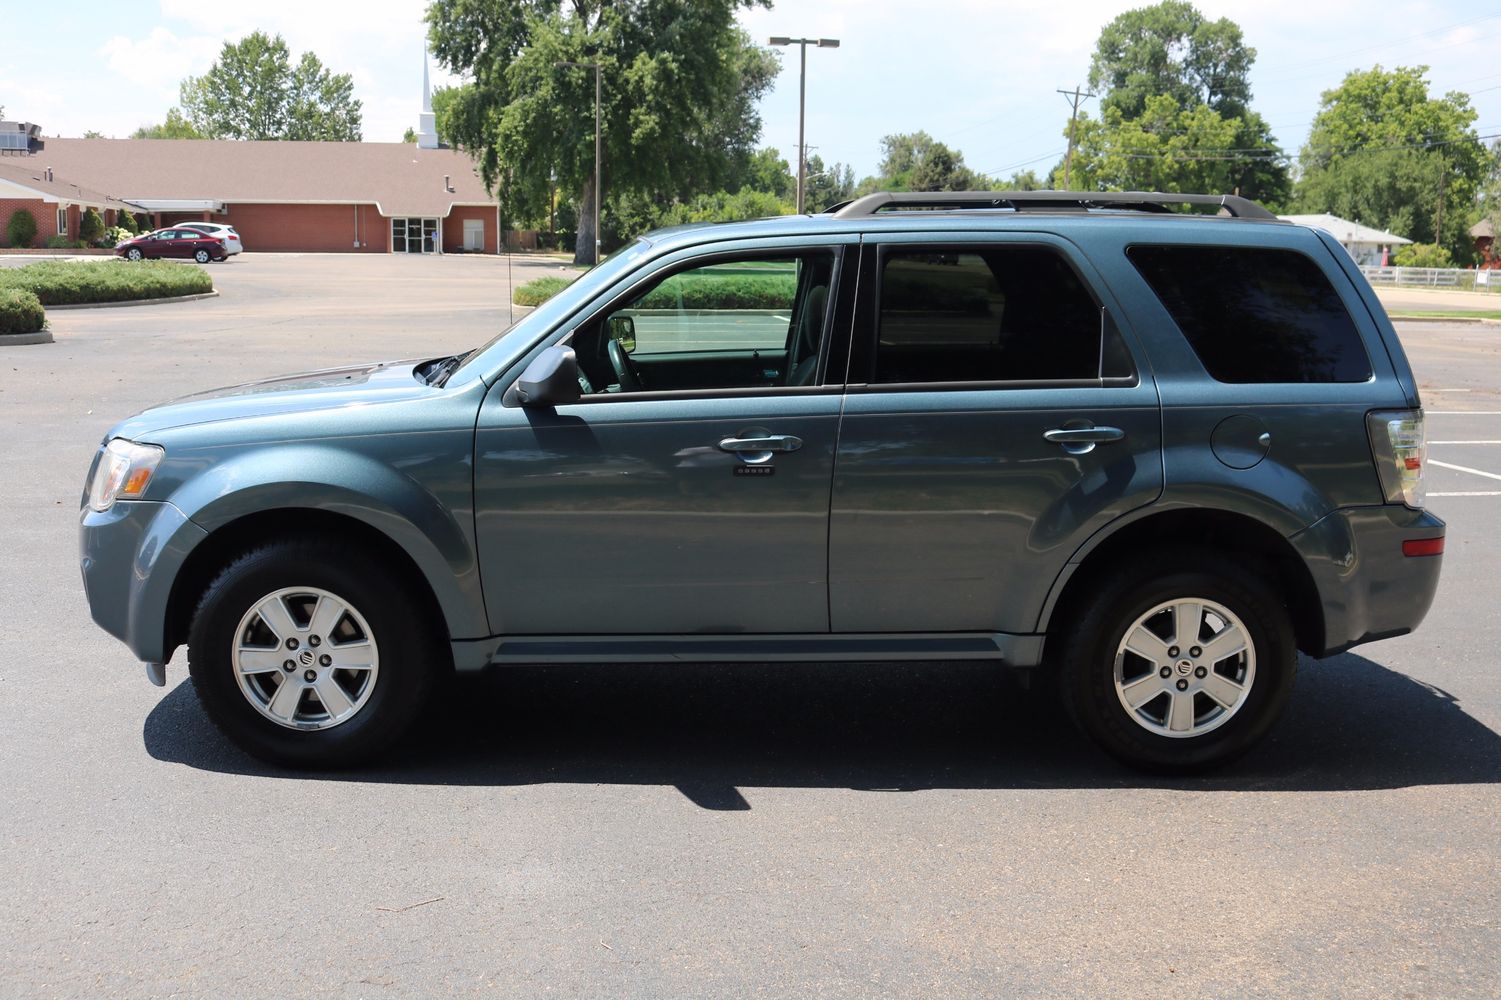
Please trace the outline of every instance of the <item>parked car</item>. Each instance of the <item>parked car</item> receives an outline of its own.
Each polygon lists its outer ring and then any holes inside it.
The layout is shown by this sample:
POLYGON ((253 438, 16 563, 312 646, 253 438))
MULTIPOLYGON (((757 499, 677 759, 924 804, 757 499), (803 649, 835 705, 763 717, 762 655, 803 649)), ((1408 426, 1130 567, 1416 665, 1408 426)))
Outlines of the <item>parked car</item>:
POLYGON ((228 254, 232 256, 241 253, 244 249, 241 237, 233 226, 217 223, 195 223, 182 223, 179 228, 189 229, 200 232, 223 241, 228 254))
POLYGON ((1050 671, 1080 728, 1117 758, 1147 769, 1194 771, 1242 753, 1270 729, 1291 695, 1298 650, 1316 658, 1417 628, 1436 593, 1446 526, 1423 508, 1424 422, 1416 383, 1391 322, 1351 259, 1327 233, 1279 221, 1259 205, 1234 196, 980 192, 867 196, 819 216, 663 231, 628 245, 490 343, 458 356, 314 372, 197 394, 140 413, 109 430, 89 471, 81 518, 82 570, 93 618, 144 662, 154 684, 182 644, 202 707, 234 742, 268 761, 317 766, 351 764, 390 746, 412 723, 439 674, 539 661, 982 659, 1029 675, 1050 671), (1176 204, 1217 209, 1221 218, 1167 211, 1176 204))
POLYGON ((161 229, 126 240, 116 246, 115 254, 133 261, 157 258, 175 258, 192 259, 201 264, 228 259, 228 250, 223 240, 186 227, 175 227, 161 229))

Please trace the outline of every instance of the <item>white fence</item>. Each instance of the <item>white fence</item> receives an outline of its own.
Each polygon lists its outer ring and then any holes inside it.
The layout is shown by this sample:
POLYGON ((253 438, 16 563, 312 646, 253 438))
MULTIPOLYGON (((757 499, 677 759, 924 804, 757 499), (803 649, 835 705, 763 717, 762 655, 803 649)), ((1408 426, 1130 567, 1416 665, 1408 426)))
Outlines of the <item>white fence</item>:
POLYGON ((1501 293, 1501 271, 1435 268, 1362 266, 1361 270, 1370 283, 1377 286, 1427 287, 1501 293))

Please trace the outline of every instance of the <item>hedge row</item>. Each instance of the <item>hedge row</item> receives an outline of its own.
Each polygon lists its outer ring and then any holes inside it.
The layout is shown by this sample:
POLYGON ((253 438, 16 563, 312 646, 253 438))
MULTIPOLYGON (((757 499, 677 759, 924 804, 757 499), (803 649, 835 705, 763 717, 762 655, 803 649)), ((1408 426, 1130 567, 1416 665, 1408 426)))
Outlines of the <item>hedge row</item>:
POLYGON ((212 279, 206 271, 198 267, 163 261, 128 262, 117 260, 102 261, 47 261, 16 268, 0 268, 0 289, 21 289, 31 292, 42 305, 55 305, 136 300, 206 293, 213 290, 212 279))
MULTIPOLYGON (((670 279, 645 296, 635 307, 643 309, 701 310, 718 309, 786 309, 791 307, 796 291, 796 276, 789 273, 768 275, 741 274, 733 275, 695 275, 691 277, 670 279)), ((512 299, 517 305, 533 306, 541 304, 570 284, 569 280, 551 276, 533 280, 517 287, 512 299)))
POLYGON ((21 289, 0 287, 0 335, 30 333, 40 331, 45 326, 45 313, 43 307, 34 294, 29 291, 21 289))
POLYGON ((547 276, 527 282, 515 289, 513 293, 513 303, 522 306, 538 306, 572 283, 568 279, 552 276, 547 276))

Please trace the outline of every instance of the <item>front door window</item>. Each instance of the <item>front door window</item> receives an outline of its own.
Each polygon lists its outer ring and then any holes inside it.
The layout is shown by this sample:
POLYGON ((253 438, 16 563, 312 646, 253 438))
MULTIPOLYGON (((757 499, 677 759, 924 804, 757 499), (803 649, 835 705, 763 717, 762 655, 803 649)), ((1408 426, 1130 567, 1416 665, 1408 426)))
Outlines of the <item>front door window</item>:
POLYGON ((434 218, 418 218, 396 217, 391 219, 391 250, 395 253, 438 253, 438 220, 434 218))

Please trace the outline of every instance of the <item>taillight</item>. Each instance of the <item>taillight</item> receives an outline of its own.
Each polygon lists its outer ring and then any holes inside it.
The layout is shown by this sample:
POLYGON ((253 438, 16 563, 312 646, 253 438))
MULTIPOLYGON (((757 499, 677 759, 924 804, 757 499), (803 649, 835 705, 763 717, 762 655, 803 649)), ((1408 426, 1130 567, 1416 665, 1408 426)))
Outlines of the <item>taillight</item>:
POLYGON ((1386 501, 1390 503, 1402 503, 1414 509, 1421 509, 1424 501, 1423 468, 1425 460, 1425 436, 1423 412, 1418 410, 1374 411, 1367 415, 1368 435, 1386 501))

